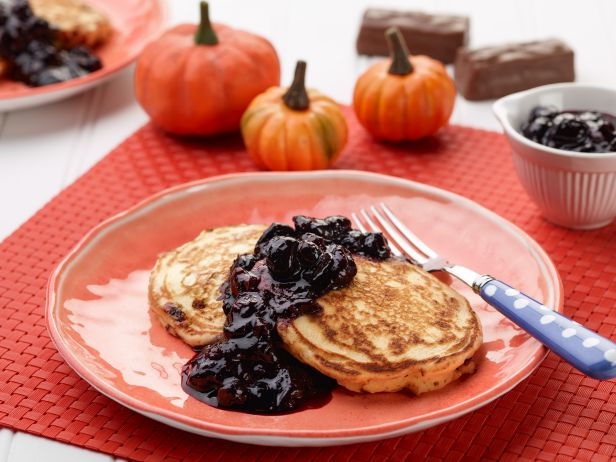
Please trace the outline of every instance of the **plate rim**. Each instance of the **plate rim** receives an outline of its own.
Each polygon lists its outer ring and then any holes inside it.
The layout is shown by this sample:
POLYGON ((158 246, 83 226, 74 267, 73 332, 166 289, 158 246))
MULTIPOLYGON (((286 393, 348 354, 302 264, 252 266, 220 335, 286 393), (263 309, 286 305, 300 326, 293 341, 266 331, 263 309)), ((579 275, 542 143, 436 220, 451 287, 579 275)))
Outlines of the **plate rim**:
POLYGON ((155 407, 121 391, 101 380, 84 366, 63 339, 55 315, 60 308, 57 304, 63 276, 70 267, 71 262, 89 247, 106 230, 150 206, 154 206, 166 197, 216 183, 236 180, 265 179, 275 182, 277 177, 315 179, 331 177, 359 178, 374 182, 383 182, 429 193, 440 197, 444 197, 475 211, 499 225, 515 238, 522 241, 542 268, 548 289, 553 292, 553 308, 562 313, 564 292, 560 276, 553 262, 540 245, 522 229, 494 212, 468 198, 442 188, 399 177, 357 170, 329 170, 306 172, 248 172, 219 175, 171 186, 147 197, 123 211, 109 217, 90 229, 59 263, 50 276, 48 283, 45 310, 45 322, 51 338, 62 357, 77 374, 101 393, 120 404, 141 414, 168 425, 202 435, 253 444, 293 446, 316 446, 350 444, 388 438, 422 430, 456 418, 486 405, 509 391, 523 381, 543 362, 549 350, 541 345, 519 371, 485 392, 475 395, 451 409, 436 411, 420 422, 408 423, 408 419, 365 427, 361 429, 322 430, 297 430, 252 428, 212 423, 155 407))
MULTIPOLYGON (((23 102, 29 107, 36 106, 31 100, 40 97, 51 97, 51 94, 60 93, 63 97, 66 93, 69 97, 82 87, 86 90, 96 84, 104 82, 113 75, 118 73, 127 67, 137 59, 145 46, 163 33, 169 22, 170 16, 169 0, 147 0, 150 2, 158 4, 161 12, 161 18, 157 28, 146 37, 142 47, 112 65, 104 67, 94 72, 88 74, 84 76, 53 84, 39 87, 28 87, 17 90, 8 95, 4 95, 0 94, 0 101, 3 105, 7 104, 23 102)), ((21 106, 15 105, 14 108, 17 109, 21 106)))

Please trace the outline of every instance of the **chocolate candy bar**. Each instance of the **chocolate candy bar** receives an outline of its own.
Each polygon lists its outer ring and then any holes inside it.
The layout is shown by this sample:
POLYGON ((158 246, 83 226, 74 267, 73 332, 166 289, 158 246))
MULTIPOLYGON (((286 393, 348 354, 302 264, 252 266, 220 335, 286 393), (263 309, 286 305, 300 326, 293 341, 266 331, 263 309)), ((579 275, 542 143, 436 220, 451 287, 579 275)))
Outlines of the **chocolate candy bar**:
POLYGON ((407 44, 411 54, 424 54, 446 63, 452 63, 455 59, 457 49, 468 43, 469 17, 446 15, 433 15, 419 12, 401 11, 377 9, 368 9, 364 14, 357 41, 357 50, 359 54, 388 56, 389 54, 387 42, 385 38, 385 31, 390 27, 397 27, 401 32, 407 44))
POLYGON ((467 100, 482 100, 496 98, 519 91, 546 84, 575 81, 574 66, 574 51, 563 42, 557 39, 545 40, 480 48, 473 50, 461 48, 458 52, 455 64, 455 79, 458 90, 467 100))

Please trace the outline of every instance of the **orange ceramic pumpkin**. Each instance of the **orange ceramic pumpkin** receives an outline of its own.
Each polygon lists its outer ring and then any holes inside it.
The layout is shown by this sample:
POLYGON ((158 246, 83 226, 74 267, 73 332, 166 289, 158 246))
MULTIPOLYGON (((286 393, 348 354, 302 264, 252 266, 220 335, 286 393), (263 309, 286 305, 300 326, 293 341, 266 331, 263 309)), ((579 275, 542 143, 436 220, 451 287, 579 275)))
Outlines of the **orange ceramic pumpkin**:
POLYGON ((370 67, 358 80, 354 89, 353 106, 359 121, 375 138, 390 141, 415 140, 432 135, 447 123, 452 112, 456 95, 455 86, 442 63, 426 56, 410 56, 403 38, 398 29, 392 28, 386 32, 392 59, 379 62, 370 67))
POLYGON ((201 2, 201 25, 185 24, 172 28, 146 47, 138 61, 135 73, 135 84, 136 98, 155 124, 168 132, 183 135, 208 135, 238 130, 241 116, 253 98, 268 88, 279 84, 280 74, 278 57, 273 47, 265 38, 220 24, 210 24, 207 3, 201 2))
POLYGON ((257 97, 249 106, 241 120, 241 129, 246 147, 259 167, 271 170, 310 170, 327 168, 337 159, 347 140, 348 131, 346 121, 338 104, 332 99, 313 89, 306 90, 304 82, 306 63, 299 60, 296 68, 294 80, 290 88, 273 87, 257 97))

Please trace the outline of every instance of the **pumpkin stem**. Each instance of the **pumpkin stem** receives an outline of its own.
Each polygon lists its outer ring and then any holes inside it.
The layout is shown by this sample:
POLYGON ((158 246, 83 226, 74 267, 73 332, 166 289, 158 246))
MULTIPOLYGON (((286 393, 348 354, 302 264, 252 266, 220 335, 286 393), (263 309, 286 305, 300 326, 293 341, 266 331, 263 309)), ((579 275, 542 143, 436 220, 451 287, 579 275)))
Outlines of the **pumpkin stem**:
POLYGON ((195 34, 195 43, 198 45, 214 45, 218 44, 218 39, 210 21, 209 14, 209 4, 205 1, 201 1, 200 6, 200 22, 197 30, 195 34))
POLYGON ((411 73, 415 70, 409 59, 409 52, 405 40, 397 27, 390 27, 385 33, 389 48, 392 61, 391 65, 389 69, 389 74, 399 75, 403 76, 411 73))
POLYGON ((299 60, 296 65, 294 79, 292 83, 283 97, 283 100, 287 107, 294 110, 304 110, 308 109, 310 104, 305 85, 306 62, 299 60))

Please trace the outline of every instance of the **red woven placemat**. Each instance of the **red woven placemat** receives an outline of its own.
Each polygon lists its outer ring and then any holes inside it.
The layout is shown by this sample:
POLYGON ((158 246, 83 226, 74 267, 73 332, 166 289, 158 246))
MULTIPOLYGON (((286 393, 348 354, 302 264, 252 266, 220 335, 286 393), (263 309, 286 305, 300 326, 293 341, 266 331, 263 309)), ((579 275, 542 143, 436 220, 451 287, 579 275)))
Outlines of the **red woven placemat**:
MULTIPOLYGON (((0 425, 127 458, 138 460, 283 460, 298 457, 316 460, 449 460, 610 460, 616 455, 616 382, 588 379, 551 354, 534 374, 508 394, 481 409, 449 423, 418 433, 379 442, 329 448, 277 448, 255 447, 200 437, 167 427, 128 410, 96 392, 64 363, 47 335, 43 315, 46 282, 51 271, 86 231, 107 217, 168 186, 213 175, 256 169, 236 136, 206 141, 181 141, 164 135, 149 125, 142 128, 36 214, 0 245, 0 425)), ((504 138, 499 134, 462 127, 449 126, 433 139, 416 144, 394 145, 374 143, 349 113, 350 142, 345 156, 337 163, 338 168, 371 170, 424 182, 465 195, 516 223, 542 244, 556 264, 564 282, 567 314, 607 336, 616 336, 616 317, 609 313, 616 304, 616 225, 589 232, 576 232, 554 227, 543 220, 517 181, 504 138)))

